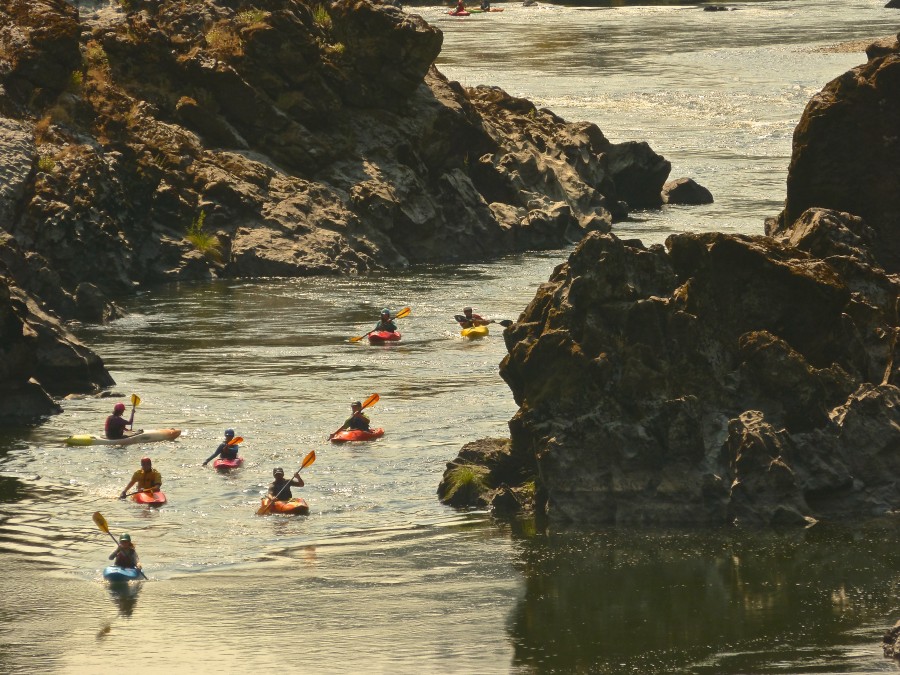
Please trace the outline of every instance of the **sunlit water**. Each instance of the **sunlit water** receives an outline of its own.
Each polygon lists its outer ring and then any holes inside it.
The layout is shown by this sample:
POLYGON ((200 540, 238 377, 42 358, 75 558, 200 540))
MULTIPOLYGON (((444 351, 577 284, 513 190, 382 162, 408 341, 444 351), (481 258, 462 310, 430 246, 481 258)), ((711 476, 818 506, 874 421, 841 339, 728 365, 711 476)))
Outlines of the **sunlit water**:
MULTIPOLYGON (((341 279, 234 281, 156 288, 123 301, 130 315, 110 326, 85 328, 78 335, 107 359, 119 398, 66 400, 63 413, 34 429, 5 430, 0 438, 0 672, 110 672, 144 666, 165 672, 234 672, 278 668, 314 672, 454 673, 567 672, 897 672, 880 654, 879 636, 897 617, 898 556, 892 521, 853 529, 818 527, 806 532, 545 530, 528 523, 497 524, 482 512, 460 513, 439 504, 434 493, 446 464, 466 441, 503 434, 516 406, 496 370, 505 352, 500 331, 473 343, 460 338, 452 318, 466 303, 495 318, 515 318, 567 251, 552 251, 474 265, 419 268, 403 274, 341 279), (75 432, 99 432, 113 402, 134 392, 142 397, 135 424, 144 428, 176 426, 185 431, 177 442, 125 448, 65 448, 60 439, 75 432), (292 471, 313 448, 318 460, 303 472, 310 517, 254 516, 274 465, 292 471), (113 544, 90 520, 94 510, 103 513, 115 533, 131 532, 151 581, 112 591, 99 578, 113 544), (388 433, 375 443, 334 447, 325 440, 348 415, 348 403, 376 391, 382 396, 370 417, 388 433), (146 453, 162 473, 170 504, 154 511, 115 499, 146 453), (381 307, 413 309, 400 323, 403 342, 378 348, 346 341, 370 330, 381 307), (226 475, 201 466, 230 426, 243 438, 244 468, 226 475)), ((705 13, 693 7, 595 9, 508 5, 505 12, 458 21, 436 7, 416 10, 446 32, 440 69, 466 84, 490 83, 531 98, 569 119, 594 120, 612 141, 645 140, 674 163, 673 176, 690 175, 714 191, 715 205, 640 213, 616 232, 656 243, 675 230, 712 229, 758 233, 783 200, 791 133, 809 96, 864 56, 818 51, 822 45, 894 33, 896 17, 877 3, 796 1, 744 3, 733 13, 705 13)))

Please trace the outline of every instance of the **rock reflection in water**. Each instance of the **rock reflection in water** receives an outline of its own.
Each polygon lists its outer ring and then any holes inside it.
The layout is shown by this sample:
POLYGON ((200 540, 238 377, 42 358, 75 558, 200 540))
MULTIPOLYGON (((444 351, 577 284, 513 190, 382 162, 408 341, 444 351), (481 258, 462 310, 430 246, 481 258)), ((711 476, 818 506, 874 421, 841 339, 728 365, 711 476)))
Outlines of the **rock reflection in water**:
POLYGON ((835 645, 866 642, 866 635, 848 634, 849 625, 871 624, 878 636, 892 607, 883 589, 897 584, 895 572, 900 555, 890 544, 886 527, 855 531, 817 527, 802 532, 664 531, 550 532, 527 538, 521 554, 526 590, 509 623, 517 665, 539 668, 542 663, 553 663, 553 672, 653 672, 689 668, 689 672, 758 672, 779 662, 841 658, 835 645))

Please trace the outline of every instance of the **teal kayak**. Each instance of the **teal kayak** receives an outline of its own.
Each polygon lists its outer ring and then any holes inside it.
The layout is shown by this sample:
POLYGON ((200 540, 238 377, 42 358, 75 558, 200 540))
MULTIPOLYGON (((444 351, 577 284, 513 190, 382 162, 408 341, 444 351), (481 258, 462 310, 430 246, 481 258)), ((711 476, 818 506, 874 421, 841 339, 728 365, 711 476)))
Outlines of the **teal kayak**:
POLYGON ((119 582, 137 580, 143 578, 141 572, 136 568, 128 568, 117 566, 109 566, 103 569, 103 573, 104 579, 113 582, 119 582))

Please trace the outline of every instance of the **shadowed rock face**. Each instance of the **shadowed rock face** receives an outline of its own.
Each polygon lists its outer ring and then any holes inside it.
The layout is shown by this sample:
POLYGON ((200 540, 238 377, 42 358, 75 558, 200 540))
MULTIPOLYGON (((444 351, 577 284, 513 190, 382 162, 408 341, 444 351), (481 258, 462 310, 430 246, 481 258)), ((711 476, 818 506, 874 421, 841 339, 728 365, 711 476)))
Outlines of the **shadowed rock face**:
POLYGON ((538 507, 552 518, 582 522, 649 523, 806 523, 813 519, 867 516, 896 508, 900 502, 896 477, 900 466, 900 392, 896 364, 897 280, 870 264, 870 254, 860 245, 867 235, 858 218, 832 211, 808 212, 782 240, 711 233, 674 235, 662 246, 649 247, 598 233, 589 234, 540 290, 517 322, 504 333, 509 353, 500 369, 521 409, 511 421, 510 455, 522 466, 531 467, 538 482, 538 507))
POLYGON ((794 222, 807 209, 817 207, 849 212, 862 218, 873 230, 876 238, 873 253, 881 265, 891 272, 900 271, 900 153, 900 48, 895 40, 891 45, 876 43, 868 51, 869 61, 832 81, 809 102, 794 133, 792 158, 788 176, 785 209, 775 222, 769 224, 768 231, 775 232, 794 222))

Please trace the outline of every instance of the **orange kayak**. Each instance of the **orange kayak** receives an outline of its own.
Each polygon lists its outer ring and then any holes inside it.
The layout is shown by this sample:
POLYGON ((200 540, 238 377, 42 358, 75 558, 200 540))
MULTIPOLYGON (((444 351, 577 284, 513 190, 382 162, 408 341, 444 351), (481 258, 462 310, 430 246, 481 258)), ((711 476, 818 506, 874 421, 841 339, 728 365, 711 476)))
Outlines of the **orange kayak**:
POLYGON ((338 432, 331 438, 331 442, 336 443, 359 441, 367 441, 379 438, 384 435, 384 430, 381 428, 366 430, 347 429, 338 432))
POLYGON ((285 501, 280 500, 272 502, 271 498, 267 497, 262 498, 262 507, 266 507, 271 504, 268 508, 268 513, 279 513, 297 515, 308 515, 309 511, 309 507, 306 501, 301 498, 295 498, 285 501))
POLYGON ((151 493, 149 492, 138 492, 131 496, 134 501, 141 504, 145 504, 153 506, 160 506, 167 503, 167 499, 165 495, 160 489, 151 493))

